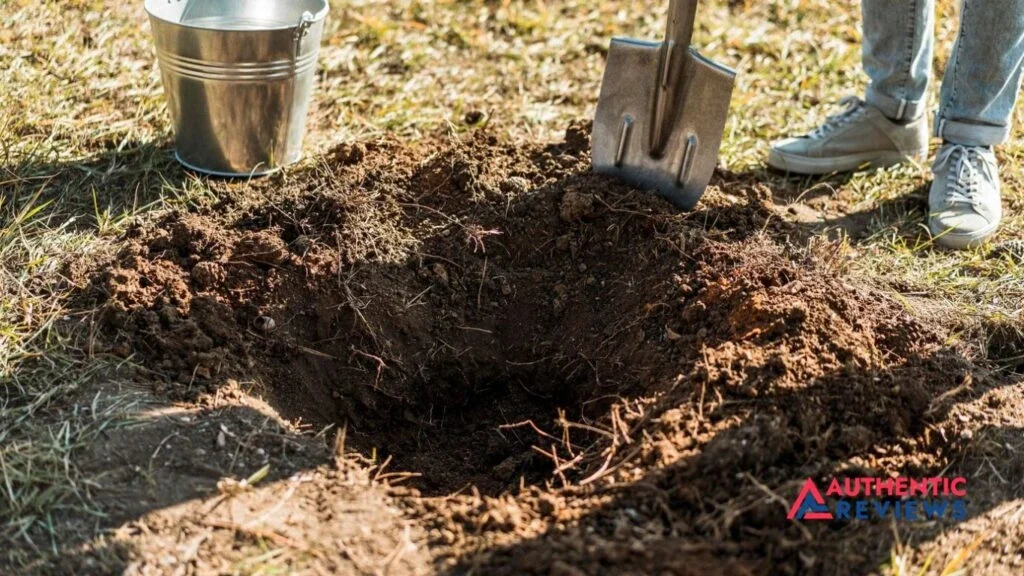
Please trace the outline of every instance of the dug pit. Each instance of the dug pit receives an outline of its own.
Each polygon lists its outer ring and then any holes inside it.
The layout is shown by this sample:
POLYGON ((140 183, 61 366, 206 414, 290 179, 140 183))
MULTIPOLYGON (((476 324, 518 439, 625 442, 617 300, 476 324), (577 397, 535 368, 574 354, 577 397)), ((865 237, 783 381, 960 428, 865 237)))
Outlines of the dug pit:
MULTIPOLYGON (((635 551, 630 541, 605 532, 653 522, 662 536, 741 543, 730 554, 777 558, 799 551, 779 544, 804 538, 758 487, 795 492, 794 480, 851 470, 932 474, 946 466, 955 430, 933 433, 955 394, 975 370, 939 333, 913 319, 895 302, 842 276, 841 248, 824 242, 797 249, 777 245, 759 232, 771 227, 782 238, 788 226, 773 217, 768 190, 720 173, 700 210, 684 215, 650 195, 590 174, 587 129, 574 125, 560 144, 529 148, 511 146, 483 133, 412 149, 389 141, 340 146, 313 170, 223 189, 219 204, 138 225, 126 235, 119 257, 96 277, 109 352, 137 358, 161 392, 183 402, 204 403, 231 389, 262 395, 284 418, 344 431, 344 443, 429 495, 450 494, 474 485, 484 495, 517 494, 516 505, 543 524, 573 522, 582 532, 551 533, 532 556, 526 543, 494 556, 491 573, 543 571, 522 562, 571 559, 577 548, 550 545, 554 540, 604 538, 624 563, 635 551), (576 516, 561 518, 551 500, 561 487, 574 487, 576 516), (586 488, 629 485, 613 507, 606 496, 586 488)), ((454 519, 449 505, 418 512, 436 521, 448 547, 491 530, 515 532, 519 521, 493 526, 482 508, 454 519)), ((647 554, 652 566, 666 566, 667 559, 647 554)))
POLYGON ((112 349, 123 355, 138 353, 165 381, 168 394, 192 402, 228 386, 255 387, 284 417, 345 430, 347 443, 372 459, 391 459, 390 468, 423 475, 413 481, 427 493, 447 493, 472 485, 488 494, 550 477, 554 459, 535 449, 539 432, 573 425, 579 434, 619 396, 636 391, 654 369, 643 344, 669 345, 649 303, 652 294, 669 297, 674 279, 657 277, 657 271, 678 266, 680 237, 671 237, 658 200, 627 194, 629 205, 615 207, 591 189, 614 191, 616 187, 585 173, 586 132, 574 127, 562 145, 521 152, 483 137, 433 154, 406 150, 386 142, 338 148, 331 156, 334 163, 301 189, 267 186, 241 194, 202 213, 176 213, 129 233, 116 265, 98 280, 107 302, 103 321, 115 335, 112 349))

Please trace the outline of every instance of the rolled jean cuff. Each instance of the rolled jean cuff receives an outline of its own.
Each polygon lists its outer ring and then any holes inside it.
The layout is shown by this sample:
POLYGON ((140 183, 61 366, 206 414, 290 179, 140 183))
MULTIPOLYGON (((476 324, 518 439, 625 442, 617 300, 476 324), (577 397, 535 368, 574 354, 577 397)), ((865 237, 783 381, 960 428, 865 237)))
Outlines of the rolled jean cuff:
POLYGON ((978 125, 945 119, 937 116, 935 120, 935 135, 947 142, 968 146, 995 146, 1005 143, 1011 135, 1011 126, 978 125))
POLYGON ((884 115, 892 120, 900 121, 907 120, 915 120, 921 117, 925 112, 926 100, 913 101, 904 99, 899 99, 883 93, 874 88, 874 86, 869 86, 867 90, 866 97, 867 102, 881 111, 884 115))

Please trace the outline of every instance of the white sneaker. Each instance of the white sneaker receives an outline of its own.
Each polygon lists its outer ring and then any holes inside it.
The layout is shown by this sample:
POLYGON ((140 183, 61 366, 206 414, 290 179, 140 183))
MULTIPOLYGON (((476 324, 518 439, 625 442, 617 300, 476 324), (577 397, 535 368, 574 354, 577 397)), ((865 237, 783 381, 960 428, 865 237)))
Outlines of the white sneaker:
POLYGON ((946 143, 938 154, 933 167, 934 178, 929 197, 929 228, 937 243, 953 249, 966 249, 978 246, 998 230, 1002 214, 998 168, 995 156, 991 149, 983 147, 972 147, 946 143))
POLYGON ((805 136, 787 139, 773 143, 768 160, 769 166, 778 170, 805 175, 817 175, 853 171, 864 168, 881 168, 924 158, 928 153, 929 133, 927 119, 923 116, 919 119, 904 125, 892 121, 879 110, 856 97, 848 97, 843 100, 846 110, 828 118, 824 124, 805 136))

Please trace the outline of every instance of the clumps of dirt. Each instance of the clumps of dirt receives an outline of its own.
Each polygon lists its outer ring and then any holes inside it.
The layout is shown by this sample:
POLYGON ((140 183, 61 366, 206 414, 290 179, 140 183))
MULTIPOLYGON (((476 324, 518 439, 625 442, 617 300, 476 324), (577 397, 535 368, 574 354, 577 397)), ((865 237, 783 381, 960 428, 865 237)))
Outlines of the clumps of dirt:
MULTIPOLYGON (((561 144, 529 148, 503 143, 485 133, 417 150, 386 142, 342 146, 327 156, 334 160, 281 186, 275 179, 244 189, 211 211, 176 213, 130 231, 116 262, 96 278, 110 350, 132 353, 162 378, 161 387, 176 399, 199 403, 229 382, 251 382, 284 417, 345 427, 350 448, 387 460, 393 469, 423 474, 410 482, 428 496, 464 492, 441 502, 406 493, 398 500, 427 533, 433 556, 456 571, 472 568, 487 574, 699 571, 731 557, 737 569, 800 564, 827 552, 838 539, 834 526, 806 528, 785 522, 784 502, 794 496, 801 480, 855 469, 877 473, 938 472, 946 459, 944 435, 931 432, 945 413, 933 400, 961 383, 973 369, 933 331, 910 318, 896 303, 851 282, 805 253, 775 244, 758 231, 787 226, 771 216, 770 191, 721 173, 699 211, 683 215, 655 197, 590 173, 586 126, 572 126, 561 144)), ((851 567, 871 561, 844 549, 851 567)))
MULTIPOLYGON (((956 388, 972 376, 972 364, 944 345, 940 335, 911 319, 898 304, 854 286, 773 244, 757 239, 738 243, 702 242, 690 253, 696 261, 689 275, 672 275, 672 298, 644 305, 659 312, 650 328, 663 330, 662 345, 646 343, 653 381, 641 395, 619 401, 588 425, 603 431, 592 444, 569 425, 562 443, 544 443, 555 462, 580 461, 555 476, 571 486, 593 487, 578 493, 575 487, 560 494, 582 510, 573 516, 546 521, 520 498, 516 504, 524 520, 514 528, 467 524, 459 512, 441 513, 437 531, 460 525, 465 547, 489 550, 461 565, 496 574, 541 573, 565 562, 585 573, 603 573, 607 566, 678 567, 683 573, 784 572, 780 567, 807 566, 834 552, 831 546, 879 537, 868 526, 805 526, 786 521, 786 510, 805 479, 843 475, 930 474, 942 469, 956 453, 944 435, 942 394, 956 388), (697 569, 673 563, 673 551, 692 550, 697 569), (707 568, 700 563, 715 557, 733 559, 707 568)), ((843 549, 845 566, 869 566, 873 558, 854 547, 843 549)), ((509 509, 509 504, 483 499, 480 511, 467 517, 478 522, 493 507, 509 509)), ((526 502, 539 506, 540 497, 528 496, 526 502)))
POLYGON ((570 223, 577 222, 586 218, 593 216, 595 209, 595 199, 594 195, 580 192, 576 190, 567 190, 563 197, 560 208, 560 215, 563 221, 570 223))

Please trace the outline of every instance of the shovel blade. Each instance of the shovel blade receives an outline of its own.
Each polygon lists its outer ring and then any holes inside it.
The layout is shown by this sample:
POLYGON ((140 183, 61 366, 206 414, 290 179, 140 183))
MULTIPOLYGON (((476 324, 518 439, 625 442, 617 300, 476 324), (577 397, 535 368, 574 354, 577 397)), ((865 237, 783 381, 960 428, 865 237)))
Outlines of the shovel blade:
POLYGON ((716 166, 735 81, 735 72, 704 58, 692 48, 687 51, 681 91, 673 105, 668 141, 660 156, 652 156, 650 138, 654 113, 653 109, 660 73, 661 44, 630 39, 612 40, 593 129, 592 146, 593 165, 596 172, 615 176, 636 187, 655 191, 683 210, 693 209, 705 192, 716 166))

